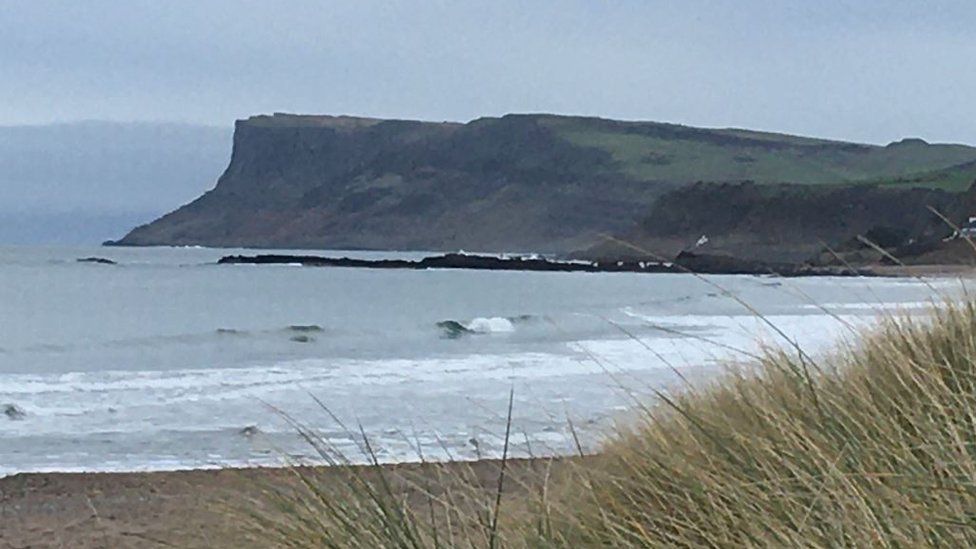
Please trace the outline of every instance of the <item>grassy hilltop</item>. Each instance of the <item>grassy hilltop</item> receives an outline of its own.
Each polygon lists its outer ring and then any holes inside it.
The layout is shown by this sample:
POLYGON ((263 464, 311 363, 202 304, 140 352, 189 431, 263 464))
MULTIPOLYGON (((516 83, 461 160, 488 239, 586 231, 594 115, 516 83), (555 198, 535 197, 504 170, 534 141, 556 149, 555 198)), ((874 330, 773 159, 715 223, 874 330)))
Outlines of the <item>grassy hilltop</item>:
POLYGON ((892 176, 869 182, 884 185, 890 185, 902 187, 919 187, 941 189, 958 192, 964 191, 976 182, 976 162, 967 162, 946 168, 921 172, 902 176, 892 176))
POLYGON ((941 171, 974 160, 974 148, 963 145, 931 145, 919 139, 907 139, 884 146, 867 145, 737 129, 703 129, 667 124, 636 122, 618 122, 595 119, 553 117, 542 120, 561 137, 576 145, 608 152, 614 160, 613 168, 637 179, 648 181, 699 181, 722 182, 748 180, 763 183, 831 184, 885 181, 935 169, 941 171))

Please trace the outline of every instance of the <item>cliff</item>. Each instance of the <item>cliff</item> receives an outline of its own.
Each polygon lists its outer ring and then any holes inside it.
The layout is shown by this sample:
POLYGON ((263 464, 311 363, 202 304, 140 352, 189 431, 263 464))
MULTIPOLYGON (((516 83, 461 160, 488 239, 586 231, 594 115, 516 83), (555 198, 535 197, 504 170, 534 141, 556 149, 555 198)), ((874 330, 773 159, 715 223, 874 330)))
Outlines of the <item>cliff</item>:
MULTIPOLYGON (((116 243, 124 245, 194 245, 287 248, 337 248, 565 252, 588 248, 600 242, 603 234, 628 234, 661 196, 698 181, 730 182, 748 179, 763 184, 787 181, 811 187, 940 171, 976 160, 976 149, 958 145, 931 145, 919 140, 908 140, 885 147, 838 142, 742 130, 710 130, 667 124, 542 115, 513 115, 475 120, 466 124, 275 114, 236 122, 232 161, 213 189, 188 205, 134 230, 116 243)), ((689 234, 701 231, 688 226, 689 234)))

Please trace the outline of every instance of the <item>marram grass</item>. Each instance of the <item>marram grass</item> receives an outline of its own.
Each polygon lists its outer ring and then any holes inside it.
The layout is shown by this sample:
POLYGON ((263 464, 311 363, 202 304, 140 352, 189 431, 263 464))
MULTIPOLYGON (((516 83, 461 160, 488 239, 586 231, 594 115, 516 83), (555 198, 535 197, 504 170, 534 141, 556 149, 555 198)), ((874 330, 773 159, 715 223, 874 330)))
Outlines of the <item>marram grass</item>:
POLYGON ((935 308, 927 318, 887 318, 856 342, 829 356, 812 358, 792 350, 769 350, 757 362, 733 369, 705 387, 692 388, 635 411, 636 421, 629 429, 615 434, 597 457, 508 464, 509 476, 499 483, 496 475, 505 463, 494 463, 494 477, 460 464, 418 466, 409 469, 345 468, 323 484, 315 473, 296 468, 294 489, 273 491, 254 524, 257 533, 272 546, 317 547, 863 547, 976 546, 976 304, 966 302, 935 308))

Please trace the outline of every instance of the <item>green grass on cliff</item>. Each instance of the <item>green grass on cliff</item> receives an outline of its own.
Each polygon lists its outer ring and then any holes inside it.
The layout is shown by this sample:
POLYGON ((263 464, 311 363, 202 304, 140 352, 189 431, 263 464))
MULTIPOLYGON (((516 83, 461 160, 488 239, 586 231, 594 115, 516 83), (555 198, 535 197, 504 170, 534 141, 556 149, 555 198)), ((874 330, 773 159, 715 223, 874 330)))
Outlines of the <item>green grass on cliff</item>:
POLYGON ((289 496, 280 513, 261 522, 264 535, 281 546, 390 547, 900 547, 976 546, 976 305, 968 302, 936 309, 927 319, 890 318, 856 343, 828 357, 813 358, 794 351, 769 351, 755 362, 735 369, 706 388, 693 388, 649 407, 637 406, 635 426, 614 436, 599 456, 554 468, 541 467, 534 481, 514 488, 512 479, 501 477, 496 486, 432 474, 414 482, 415 499, 401 496, 378 470, 370 477, 354 475, 340 492, 324 492, 312 481, 302 496, 289 496))
MULTIPOLYGON (((960 145, 931 145, 919 140, 908 140, 887 146, 863 145, 744 130, 714 130, 653 123, 610 123, 589 119, 555 118, 543 119, 559 136, 578 146, 600 149, 609 153, 619 170, 636 179, 652 181, 730 181, 751 180, 762 183, 786 183, 831 184, 895 179, 932 171, 938 171, 976 160, 976 148, 960 145)), ((941 180, 918 179, 920 185, 948 188, 941 180)), ((954 189, 959 186, 953 183, 947 186, 954 189)))
POLYGON ((899 187, 920 187, 936 188, 954 192, 965 191, 976 182, 976 162, 970 162, 946 168, 903 176, 879 180, 877 183, 899 187))

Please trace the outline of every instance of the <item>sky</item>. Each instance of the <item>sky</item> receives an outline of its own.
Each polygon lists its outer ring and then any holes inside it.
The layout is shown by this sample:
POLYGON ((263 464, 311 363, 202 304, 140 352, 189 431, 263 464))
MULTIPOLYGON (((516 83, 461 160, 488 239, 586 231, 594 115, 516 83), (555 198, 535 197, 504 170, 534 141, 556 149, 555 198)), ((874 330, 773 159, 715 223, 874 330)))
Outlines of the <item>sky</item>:
POLYGON ((892 0, 578 1, 393 1, 101 0, 0 0, 0 126, 84 120, 173 121, 228 126, 236 119, 273 111, 461 121, 513 112, 544 112, 672 122, 711 127, 742 127, 875 143, 916 135, 930 141, 976 143, 976 3, 972 0, 892 0))

